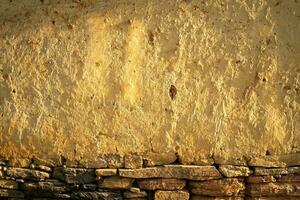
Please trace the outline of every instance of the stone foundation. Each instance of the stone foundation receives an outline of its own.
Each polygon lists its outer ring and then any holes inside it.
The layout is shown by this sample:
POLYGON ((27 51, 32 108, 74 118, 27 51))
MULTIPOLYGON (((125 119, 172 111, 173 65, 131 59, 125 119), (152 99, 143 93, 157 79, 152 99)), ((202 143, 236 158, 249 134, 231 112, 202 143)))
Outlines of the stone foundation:
POLYGON ((141 157, 137 156, 132 159, 125 159, 125 168, 86 168, 63 165, 62 166, 42 165, 42 162, 32 161, 29 167, 12 166, 8 161, 1 161, 0 176, 0 199, 90 199, 113 200, 129 199, 132 200, 166 200, 175 199, 182 200, 235 199, 296 199, 300 199, 300 166, 277 168, 253 167, 228 165, 212 166, 181 165, 177 164, 149 167, 145 167, 141 157))

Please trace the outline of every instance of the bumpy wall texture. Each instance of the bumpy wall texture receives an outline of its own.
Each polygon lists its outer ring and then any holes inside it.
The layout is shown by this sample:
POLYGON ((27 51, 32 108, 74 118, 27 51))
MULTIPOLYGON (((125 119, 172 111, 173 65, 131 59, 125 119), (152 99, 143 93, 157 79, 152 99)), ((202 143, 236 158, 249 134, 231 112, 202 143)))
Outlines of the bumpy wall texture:
POLYGON ((33 158, 44 159, 57 164, 62 160, 71 163, 110 162, 117 165, 124 155, 141 155, 148 165, 158 165, 172 163, 203 165, 220 164, 279 167, 292 166, 300 164, 300 16, 300 2, 296 0, 251 0, 141 0, 137 1, 123 0, 50 1, 46 0, 1 0, 0 15, 0 156, 13 162, 24 162, 33 158))

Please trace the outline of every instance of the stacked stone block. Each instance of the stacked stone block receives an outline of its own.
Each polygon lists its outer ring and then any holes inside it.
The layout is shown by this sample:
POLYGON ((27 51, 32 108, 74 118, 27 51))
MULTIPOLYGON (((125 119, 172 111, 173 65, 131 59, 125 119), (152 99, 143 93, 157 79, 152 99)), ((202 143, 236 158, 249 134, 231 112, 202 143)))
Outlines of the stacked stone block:
POLYGON ((56 166, 50 163, 33 161, 27 162, 20 161, 11 163, 7 161, 0 160, 0 199, 9 199, 13 200, 30 199, 38 200, 51 199, 89 199, 112 200, 190 200, 228 200, 233 199, 238 200, 245 199, 254 200, 259 199, 264 200, 295 199, 300 199, 300 167, 296 166, 292 167, 270 168, 226 165, 212 166, 178 165, 180 164, 154 166, 148 167, 143 164, 143 159, 137 155, 124 159, 125 162, 112 162, 112 158, 110 158, 110 165, 103 165, 103 159, 101 165, 89 163, 85 168, 79 165, 65 163, 61 166, 56 166), (101 168, 92 168, 96 166, 101 166, 101 168), (113 168, 117 166, 121 168, 113 168))

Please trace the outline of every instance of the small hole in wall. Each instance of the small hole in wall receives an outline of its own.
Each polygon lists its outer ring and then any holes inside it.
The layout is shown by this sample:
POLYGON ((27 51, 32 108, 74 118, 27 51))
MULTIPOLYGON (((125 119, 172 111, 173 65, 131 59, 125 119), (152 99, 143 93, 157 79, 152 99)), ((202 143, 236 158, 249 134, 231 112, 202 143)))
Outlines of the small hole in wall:
POLYGON ((267 157, 269 155, 271 155, 268 149, 266 152, 267 157))
POLYGON ((265 82, 268 80, 265 78, 263 78, 262 81, 265 82))
POLYGON ((53 20, 52 23, 54 26, 56 22, 53 20))
POLYGON ((12 93, 16 93, 16 90, 14 89, 13 88, 12 93))
POLYGON ((153 32, 149 31, 148 35, 149 41, 149 45, 150 43, 153 47, 154 43, 154 36, 153 32))
POLYGON ((177 88, 173 85, 171 85, 169 90, 169 94, 172 100, 174 100, 177 94, 177 88))

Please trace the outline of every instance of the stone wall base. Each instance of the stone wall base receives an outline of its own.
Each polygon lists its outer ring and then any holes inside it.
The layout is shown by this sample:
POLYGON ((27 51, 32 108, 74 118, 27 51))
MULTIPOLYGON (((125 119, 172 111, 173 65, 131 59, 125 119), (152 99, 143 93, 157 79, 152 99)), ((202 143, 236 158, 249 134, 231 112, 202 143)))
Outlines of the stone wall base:
POLYGON ((168 165, 149 167, 144 167, 138 164, 141 161, 137 158, 128 161, 126 168, 88 168, 70 167, 65 165, 61 166, 53 166, 41 165, 44 163, 31 163, 29 167, 18 167, 10 165, 8 161, 0 161, 0 199, 34 199, 38 200, 47 199, 85 199, 118 200, 124 199, 133 200, 186 200, 190 199, 195 200, 212 200, 249 199, 254 200, 259 199, 263 200, 300 199, 300 167, 271 168, 225 165, 216 166, 172 165, 168 165))

